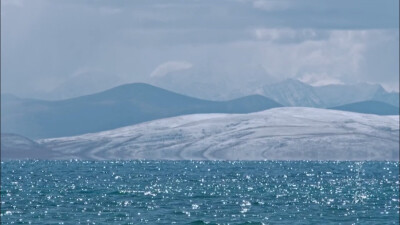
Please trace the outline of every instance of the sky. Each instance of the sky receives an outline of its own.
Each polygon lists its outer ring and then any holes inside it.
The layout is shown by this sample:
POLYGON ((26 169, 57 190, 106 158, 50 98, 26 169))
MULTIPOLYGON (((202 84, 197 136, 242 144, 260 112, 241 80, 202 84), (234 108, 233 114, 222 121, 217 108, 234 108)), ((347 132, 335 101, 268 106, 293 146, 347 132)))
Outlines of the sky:
POLYGON ((316 86, 332 84, 377 83, 389 91, 399 91, 399 0, 393 0, 224 0, 145 0, 141 1, 37 0, 1 0, 1 91, 23 97, 50 99, 68 98, 101 91, 124 83, 144 82, 193 96, 211 99, 224 99, 243 94, 248 94, 262 86, 291 78, 316 86))

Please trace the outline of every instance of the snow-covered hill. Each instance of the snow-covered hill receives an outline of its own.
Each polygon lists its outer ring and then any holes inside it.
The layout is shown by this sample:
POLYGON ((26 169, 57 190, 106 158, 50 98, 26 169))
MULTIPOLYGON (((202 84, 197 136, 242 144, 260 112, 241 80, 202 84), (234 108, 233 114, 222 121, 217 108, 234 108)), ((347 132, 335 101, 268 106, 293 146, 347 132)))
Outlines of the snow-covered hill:
POLYGON ((63 155, 61 158, 102 159, 195 159, 200 160, 207 159, 230 160, 302 160, 398 160, 399 142, 399 117, 371 115, 332 110, 294 107, 285 107, 247 114, 202 114, 182 116, 153 121, 108 131, 71 137, 38 140, 41 145, 63 155))
POLYGON ((15 134, 5 133, 1 133, 1 160, 8 159, 51 159, 59 157, 55 151, 51 151, 44 146, 28 138, 15 134))

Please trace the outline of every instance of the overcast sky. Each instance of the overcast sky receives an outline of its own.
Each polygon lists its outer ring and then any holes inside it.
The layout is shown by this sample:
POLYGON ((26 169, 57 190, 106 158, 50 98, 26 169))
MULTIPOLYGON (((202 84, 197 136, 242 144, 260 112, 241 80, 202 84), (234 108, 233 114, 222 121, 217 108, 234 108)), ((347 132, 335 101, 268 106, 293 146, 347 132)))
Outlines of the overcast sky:
POLYGON ((321 85, 342 83, 347 84, 360 82, 379 83, 389 90, 398 90, 399 76, 399 0, 393 0, 235 0, 132 1, 37 0, 1 0, 1 92, 12 93, 22 97, 57 98, 76 96, 106 89, 123 83, 146 82, 195 96, 207 96, 200 93, 212 90, 220 93, 245 92, 263 85, 294 77, 312 85, 321 85))

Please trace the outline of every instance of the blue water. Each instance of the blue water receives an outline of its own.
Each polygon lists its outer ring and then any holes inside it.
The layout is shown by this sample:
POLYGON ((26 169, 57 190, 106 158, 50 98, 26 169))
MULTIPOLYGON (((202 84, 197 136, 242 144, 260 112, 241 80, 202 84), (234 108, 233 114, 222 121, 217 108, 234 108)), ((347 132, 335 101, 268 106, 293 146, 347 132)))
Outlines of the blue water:
POLYGON ((8 161, 1 163, 1 216, 2 224, 22 223, 43 224, 205 224, 338 224, 399 224, 399 164, 394 162, 276 162, 269 161, 261 162, 170 161, 8 161))

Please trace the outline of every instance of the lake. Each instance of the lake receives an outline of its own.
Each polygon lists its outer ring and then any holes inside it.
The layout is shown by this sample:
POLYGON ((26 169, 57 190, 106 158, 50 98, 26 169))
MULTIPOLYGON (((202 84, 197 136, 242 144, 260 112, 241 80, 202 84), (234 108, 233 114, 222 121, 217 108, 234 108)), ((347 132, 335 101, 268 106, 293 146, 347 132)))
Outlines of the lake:
POLYGON ((310 223, 319 224, 399 224, 399 162, 345 162, 323 161, 139 161, 83 161, 75 160, 61 161, 27 160, 25 161, 1 161, 1 216, 2 224, 135 224, 306 224, 310 223))

